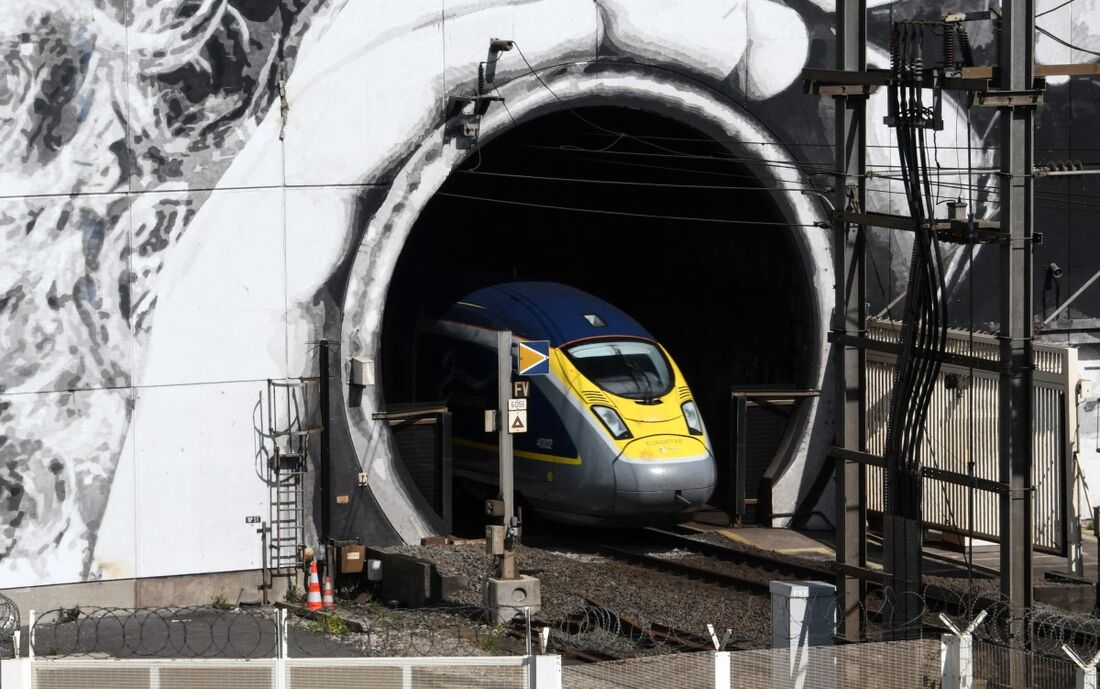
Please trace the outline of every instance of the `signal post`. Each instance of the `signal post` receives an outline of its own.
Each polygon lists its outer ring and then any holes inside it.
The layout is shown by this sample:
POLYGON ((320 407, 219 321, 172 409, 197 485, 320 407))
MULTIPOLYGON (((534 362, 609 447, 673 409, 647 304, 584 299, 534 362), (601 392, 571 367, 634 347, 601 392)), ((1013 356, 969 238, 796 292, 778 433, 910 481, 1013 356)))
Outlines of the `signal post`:
MULTIPOLYGON (((499 499, 486 501, 486 514, 492 518, 500 518, 501 524, 491 524, 486 527, 486 552, 496 558, 496 575, 485 582, 483 600, 485 607, 494 609, 498 623, 505 623, 518 615, 527 617, 541 608, 540 584, 538 579, 518 573, 515 557, 515 545, 520 533, 514 506, 514 467, 513 434, 527 432, 527 406, 530 384, 527 380, 513 381, 512 336, 511 331, 501 331, 497 333, 498 391, 497 409, 486 411, 485 432, 497 431, 499 447, 499 499)), ((538 375, 549 372, 549 348, 547 342, 520 343, 517 359, 519 373, 538 375)))

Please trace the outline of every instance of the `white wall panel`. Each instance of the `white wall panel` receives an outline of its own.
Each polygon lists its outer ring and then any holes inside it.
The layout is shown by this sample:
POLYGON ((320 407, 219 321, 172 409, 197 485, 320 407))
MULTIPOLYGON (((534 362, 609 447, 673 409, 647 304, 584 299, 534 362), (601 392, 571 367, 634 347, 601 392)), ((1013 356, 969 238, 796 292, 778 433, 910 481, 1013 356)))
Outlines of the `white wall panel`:
MULTIPOLYGON (((288 377, 315 375, 315 354, 309 344, 321 338, 326 315, 325 305, 319 293, 349 250, 354 234, 354 219, 362 189, 357 188, 330 187, 289 189, 286 193, 286 244, 288 377)), ((334 320, 337 314, 328 313, 334 320)))
POLYGON ((490 60, 489 42, 492 37, 515 41, 520 48, 499 54, 494 64, 485 66, 487 70, 495 69, 497 83, 530 72, 519 51, 536 67, 572 61, 594 59, 597 47, 597 7, 588 0, 543 0, 518 6, 511 3, 473 0, 445 0, 446 82, 448 93, 452 92, 457 84, 470 84, 476 79, 478 63, 490 60))
POLYGON ((285 141, 287 184, 323 185, 381 181, 388 164, 409 152, 407 142, 418 138, 415 133, 425 131, 442 112, 442 70, 444 65, 441 2, 437 0, 407 0, 397 3, 361 0, 347 3, 326 30, 308 38, 287 88, 289 111, 285 141))
POLYGON ((283 116, 277 102, 268 112, 266 117, 259 124, 246 145, 233 160, 231 165, 217 182, 216 187, 225 189, 281 186, 284 181, 283 141, 279 138, 283 133, 283 116))
MULTIPOLYGON (((221 185, 225 171, 246 146, 250 147, 266 114, 279 112, 275 87, 287 63, 278 25, 259 17, 263 12, 239 11, 228 2, 204 3, 198 7, 172 2, 127 2, 127 85, 117 96, 127 117, 130 186, 133 191, 156 191, 210 189, 221 185)), ((277 166, 260 171, 248 183, 248 187, 280 183, 277 166)), ((261 131, 258 143, 269 135, 261 131)))
POLYGON ((136 356, 139 366, 135 383, 140 386, 223 381, 255 380, 282 376, 286 365, 285 319, 284 202, 282 189, 220 190, 212 192, 174 249, 173 260, 161 274, 153 330, 146 344, 140 344, 136 356))
POLYGON ((0 51, 5 55, 0 77, 0 196, 124 191, 127 180, 126 160, 113 145, 122 146, 126 143, 126 110, 115 107, 116 95, 125 93, 127 36, 123 23, 108 10, 103 12, 92 3, 9 3, 0 6, 0 51), (56 65, 56 69, 42 68, 43 62, 56 65))
POLYGON ((137 576, 142 577, 259 568, 261 547, 256 525, 244 523, 246 515, 267 515, 267 488, 261 477, 258 428, 265 385, 264 381, 229 384, 171 386, 138 389, 134 416, 136 477, 135 504, 137 524, 137 576))
POLYGON ((123 547, 115 551, 110 561, 92 565, 91 551, 108 503, 116 504, 130 515, 112 524, 120 530, 115 534, 124 545, 133 530, 133 513, 125 483, 115 490, 116 468, 129 433, 130 390, 125 389, 0 395, 0 437, 0 485, 4 485, 4 505, 19 514, 14 524, 0 525, 0 546, 7 554, 0 561, 0 587, 32 586, 125 576, 132 572, 133 552, 123 547))
POLYGON ((759 100, 773 97, 792 85, 798 83, 801 71, 805 65, 809 50, 808 30, 801 16, 794 10, 784 5, 766 0, 747 0, 747 27, 748 45, 745 55, 745 87, 750 97, 759 100))
POLYGON ((130 228, 126 194, 103 194, 77 200, 66 196, 0 198, 0 311, 13 317, 0 328, 0 392, 13 393, 127 386, 133 370, 131 331, 125 312, 129 309, 129 299, 119 288, 120 275, 126 275, 130 250, 130 228))
POLYGON ((674 62, 714 79, 724 79, 734 71, 744 54, 748 44, 746 9, 747 0, 702 0, 693 3, 689 13, 680 4, 663 0, 603 0, 600 4, 611 19, 607 24, 607 39, 614 47, 651 61, 661 63, 674 62))

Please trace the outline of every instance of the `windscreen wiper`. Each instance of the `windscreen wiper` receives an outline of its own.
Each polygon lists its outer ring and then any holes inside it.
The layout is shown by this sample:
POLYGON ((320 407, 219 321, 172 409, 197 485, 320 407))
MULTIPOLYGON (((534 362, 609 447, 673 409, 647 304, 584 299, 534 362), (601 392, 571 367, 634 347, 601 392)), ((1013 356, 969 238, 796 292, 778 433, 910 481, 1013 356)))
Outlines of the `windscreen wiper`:
POLYGON ((645 404, 652 404, 656 401, 653 395, 653 387, 647 372, 643 371, 637 364, 625 356, 618 347, 612 347, 630 373, 632 379, 636 386, 643 394, 642 402, 645 404), (638 381, 638 375, 639 373, 644 381, 644 391, 638 381))

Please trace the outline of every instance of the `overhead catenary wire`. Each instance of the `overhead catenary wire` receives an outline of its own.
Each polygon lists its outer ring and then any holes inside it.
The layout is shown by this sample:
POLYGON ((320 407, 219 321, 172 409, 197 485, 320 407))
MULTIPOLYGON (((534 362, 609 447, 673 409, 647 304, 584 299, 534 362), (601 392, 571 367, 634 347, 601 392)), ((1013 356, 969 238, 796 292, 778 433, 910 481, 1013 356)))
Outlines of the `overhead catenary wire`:
POLYGON ((1041 27, 1037 26, 1034 28, 1044 35, 1064 46, 1077 51, 1097 56, 1100 56, 1100 52, 1078 46, 1064 39, 1041 27))
MULTIPOLYGON (((626 135, 633 140, 668 141, 694 143, 729 143, 750 146, 773 146, 833 149, 836 143, 830 141, 795 141, 788 139, 751 139, 716 136, 677 136, 631 132, 626 135)), ((618 136, 625 133, 596 125, 599 131, 581 132, 578 136, 599 137, 618 136)), ((896 145, 889 143, 869 143, 864 146, 868 149, 894 149, 896 145)), ((1042 146, 1036 143, 1036 151, 1056 151, 1069 150, 1063 146, 1042 146)), ((965 151, 968 145, 960 143, 955 145, 941 145, 940 149, 965 151)), ((1073 146, 1072 150, 1089 151, 1100 151, 1100 147, 1079 147, 1073 146)), ((966 98, 960 94, 955 100, 960 103, 966 103, 966 98)))
MULTIPOLYGON (((631 132, 629 138, 659 141, 673 141, 691 143, 706 143, 737 144, 747 146, 778 146, 788 148, 798 147, 807 148, 822 148, 831 149, 835 146, 833 142, 827 142, 793 141, 788 139, 754 140, 740 138, 712 137, 692 137, 646 134, 631 132)), ((614 134, 597 131, 595 132, 580 132, 577 136, 600 137, 618 136, 618 132, 614 134)), ((864 148, 895 150, 895 144, 882 144, 868 143, 864 148)), ((938 147, 942 150, 949 150, 966 151, 966 144, 948 145, 942 144, 938 147)), ((1036 151, 1061 151, 1070 150, 1065 147, 1041 146, 1037 144, 1036 151)), ((1075 147, 1071 150, 1092 152, 1100 151, 1100 147, 1075 147)), ((958 98, 958 102, 964 102, 963 98, 958 98)))
POLYGON ((711 185, 623 180, 597 179, 554 176, 475 170, 457 170, 460 173, 503 178, 605 185, 684 189, 735 191, 819 191, 809 186, 724 185, 711 185))
MULTIPOLYGON (((733 155, 693 154, 656 144, 652 141, 670 141, 716 143, 718 139, 645 135, 625 132, 602 126, 568 106, 546 82, 526 57, 518 42, 513 42, 528 71, 548 93, 574 116, 602 135, 616 137, 610 144, 596 149, 588 149, 577 146, 542 146, 535 144, 527 144, 533 147, 554 150, 601 154, 726 161, 743 165, 757 164, 799 171, 807 175, 831 176, 837 174, 824 163, 803 162, 786 159, 742 156, 733 155), (623 139, 629 139, 657 149, 661 153, 652 153, 636 151, 616 151, 611 149, 623 139)), ((935 174, 942 176, 980 175, 998 172, 999 168, 971 168, 964 169, 939 168, 935 174)), ((879 169, 896 169, 893 165, 871 166, 866 177, 891 178, 876 171, 879 169)), ((779 145, 834 147, 833 143, 814 144, 797 142, 787 142, 779 145)), ((763 146, 766 142, 750 142, 742 140, 729 139, 725 141, 752 145, 758 143, 763 146)), ((690 170, 702 174, 719 174, 714 171, 690 170)), ((940 181, 936 186, 951 188, 951 184, 940 181)), ((989 189, 988 194, 999 193, 999 190, 989 189)), ((879 192, 896 193, 888 190, 874 190, 879 192)), ((970 141, 968 136, 966 146, 969 152, 970 141)), ((968 185, 956 185, 960 190, 968 185)), ((753 178, 753 175, 743 175, 744 178, 753 178)))
MULTIPOLYGON (((800 163, 792 160, 753 158, 734 156, 723 156, 691 154, 665 147, 645 138, 637 137, 630 133, 607 128, 586 117, 563 101, 546 82, 526 57, 519 42, 512 42, 530 73, 549 94, 571 114, 594 129, 622 138, 627 138, 665 153, 672 156, 702 159, 725 160, 734 160, 743 164, 750 164, 754 163, 767 164, 773 167, 787 167, 795 169, 814 168, 818 174, 836 174, 823 164, 800 163)), ((606 149, 592 150, 579 148, 575 149, 587 152, 611 152, 606 149)))
MULTIPOLYGON (((455 171, 464 174, 520 179, 601 185, 725 191, 821 191, 808 185, 711 185, 692 183, 655 182, 631 180, 581 178, 479 170, 475 168, 455 171)), ((1082 212, 1100 212, 1100 204, 1077 199, 1096 199, 1092 194, 1055 190, 1035 194, 1037 200, 1072 205, 1073 209, 1082 212), (1084 209, 1098 209, 1093 211, 1084 209)), ((682 168, 610 161, 596 161, 622 166, 636 167, 755 180, 757 176, 682 168)), ((946 189, 972 191, 976 185, 970 185, 941 181, 935 183, 940 194, 946 189)), ((985 195, 995 197, 1000 195, 999 187, 991 182, 980 184, 985 195)), ((870 193, 903 196, 907 192, 888 188, 870 188, 870 193)), ((893 182, 902 182, 901 176, 879 175, 875 178, 893 182)), ((1037 204, 1042 208, 1055 208, 1049 204, 1037 204)))
MULTIPOLYGON (((777 191, 786 192, 821 191, 808 186, 734 185, 714 185, 610 179, 597 179, 500 172, 480 170, 475 168, 463 169, 455 172, 468 175, 539 181, 650 188, 686 189, 704 191, 777 191)), ((1057 198, 1052 194, 1071 194, 1072 192, 1051 191, 1050 195, 1036 194, 1036 199, 1080 207, 1071 209, 1080 212, 1100 212, 1100 203, 1091 203, 1057 198)), ((903 196, 907 192, 890 189, 871 189, 870 192, 899 196, 903 196)), ((894 298, 879 316, 892 312, 892 307, 899 302, 901 298, 894 298)), ((957 189, 967 189, 966 185, 953 185, 949 187, 941 183, 942 187, 957 189)), ((1041 208, 1052 208, 1061 207, 1048 204, 1036 204, 1041 208)), ((989 188, 989 195, 999 195, 999 189, 989 188)), ((1090 195, 1080 194, 1089 198, 1095 198, 1090 195)), ((954 256, 953 251, 947 257, 954 256)))
MULTIPOLYGON (((735 173, 691 168, 683 168, 592 158, 581 158, 586 161, 612 165, 657 169, 714 176, 724 176, 747 179, 759 179, 759 175, 735 173)), ((944 167, 931 174, 944 178, 975 176, 990 176, 998 170, 991 168, 948 168, 944 167)), ((899 166, 873 166, 865 176, 869 179, 879 179, 891 182, 903 182, 899 166), (890 170, 890 172, 881 172, 877 170, 890 170)), ((576 148, 564 146, 558 147, 531 145, 536 148, 582 153, 612 153, 620 155, 661 156, 668 154, 640 152, 610 151, 576 148)), ((953 189, 967 189, 969 185, 959 182, 950 182, 941 180, 934 182, 937 187, 953 189)), ((731 162, 767 164, 769 160, 713 157, 702 159, 727 160, 731 162)), ((996 195, 1000 193, 998 186, 992 181, 981 183, 987 194, 996 195)), ((1050 190, 1045 194, 1059 194, 1084 197, 1091 199, 1096 197, 1091 194, 1050 190)), ((871 189, 871 191, 881 193, 904 193, 885 189, 871 189)), ((684 155, 682 156, 668 156, 697 160, 700 156, 684 155)), ((833 175, 831 171, 812 174, 833 175)))
MULTIPOLYGON (((459 169, 457 173, 481 176, 588 184, 664 188, 673 188, 727 191, 823 191, 808 185, 715 185, 627 180, 583 178, 541 175, 522 173, 489 171, 477 169, 459 169)), ((871 192, 892 195, 905 195, 904 191, 889 189, 870 189, 871 192)), ((1047 194, 1067 194, 1095 198, 1093 195, 1053 190, 1047 194)), ((938 186, 955 189, 966 189, 967 185, 955 185, 939 182, 938 186)), ((990 186, 987 191, 992 196, 1000 193, 998 187, 990 186)), ((1060 199, 1038 194, 1037 198, 1056 201, 1060 199)), ((730 175, 734 177, 758 179, 755 175, 730 175)), ((695 172, 705 172, 684 168, 674 168, 677 170, 690 173, 695 172)), ((1075 202, 1099 208, 1100 204, 1088 204, 1084 202, 1075 202)), ((666 170, 670 169, 662 166, 644 166, 666 170)), ((731 176, 724 173, 713 173, 722 176, 731 176)), ((892 181, 900 181, 900 178, 888 178, 892 181)))
POLYGON ((1070 4, 1076 0, 1065 0, 1065 1, 1054 7, 1043 11, 1035 15, 1036 18, 1052 13, 1070 4))
POLYGON ((749 220, 684 216, 676 216, 625 211, 602 209, 583 208, 541 203, 519 201, 446 192, 436 192, 438 196, 474 201, 569 212, 630 217, 674 221, 759 226, 794 227, 814 228, 820 226, 809 223, 793 223, 759 220, 749 220))
MULTIPOLYGON (((771 158, 740 156, 733 154, 696 154, 668 149, 654 152, 614 150, 606 148, 590 149, 572 145, 549 146, 540 144, 526 144, 530 148, 548 150, 566 151, 586 153, 597 153, 621 156, 637 156, 655 158, 688 159, 735 163, 741 165, 762 165, 801 170, 811 170, 814 174, 827 175, 834 175, 835 171, 830 170, 823 164, 771 158)), ((624 137, 630 137, 627 133, 624 137)))

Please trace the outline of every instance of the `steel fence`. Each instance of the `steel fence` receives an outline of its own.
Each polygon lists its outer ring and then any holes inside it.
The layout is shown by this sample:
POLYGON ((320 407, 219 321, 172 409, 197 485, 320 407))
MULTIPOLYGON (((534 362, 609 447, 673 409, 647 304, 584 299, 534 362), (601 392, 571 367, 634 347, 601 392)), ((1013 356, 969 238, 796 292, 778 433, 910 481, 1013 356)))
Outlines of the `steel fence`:
POLYGON ((907 641, 877 642, 824 646, 812 646, 799 649, 775 649, 735 652, 730 654, 731 688, 736 689, 835 689, 924 689, 938 685, 940 681, 940 645, 937 640, 926 639, 907 641))
POLYGON ((38 661, 28 668, 29 683, 16 689, 206 689, 317 689, 409 689, 413 687, 428 689, 517 689, 530 686, 531 659, 522 657, 492 657, 488 658, 384 658, 292 659, 140 659, 118 660, 65 659, 38 661))
MULTIPOLYGON (((930 475, 923 480, 923 517, 925 524, 951 533, 998 540, 1000 502, 996 493, 983 489, 971 490, 962 479, 972 470, 974 478, 993 482, 999 480, 998 371, 943 363, 929 406, 921 450, 924 466, 956 477, 948 482, 930 475)), ((1076 350, 1063 343, 1034 342, 1033 401, 1033 540, 1036 548, 1071 556, 1068 548, 1079 548, 1079 536, 1074 528, 1077 518, 1074 488, 1074 447, 1077 430, 1077 408, 1074 392, 1079 377, 1076 350)), ((867 351, 865 403, 868 451, 881 456, 884 451, 896 362, 893 352, 867 351)), ((946 352, 953 355, 967 355, 995 363, 999 359, 998 339, 992 334, 949 329, 946 352)), ((870 466, 867 471, 866 491, 869 511, 883 512, 885 502, 883 468, 870 466)), ((868 319, 867 338, 893 344, 900 342, 901 322, 868 319)))
MULTIPOLYGON (((194 608, 154 609, 74 608, 53 610, 33 617, 26 637, 34 681, 12 685, 34 689, 184 687, 389 687, 459 687, 463 689, 529 686, 533 664, 546 653, 563 655, 571 663, 560 671, 560 686, 627 689, 653 686, 822 689, 861 688, 911 689, 940 686, 951 667, 955 677, 967 676, 978 686, 1018 689, 1060 689, 1071 686, 1082 671, 1066 658, 1067 647, 1081 658, 1092 658, 1100 648, 1100 620, 1042 608, 1029 611, 1030 650, 1011 649, 1007 629, 1007 607, 989 599, 930 588, 923 593, 921 618, 903 626, 920 638, 903 641, 884 640, 902 621, 893 619, 890 594, 878 591, 863 603, 864 642, 842 643, 832 635, 843 600, 827 594, 815 606, 772 606, 770 614, 798 618, 798 625, 778 624, 769 642, 776 648, 747 648, 735 629, 703 625, 700 633, 666 626, 640 610, 588 605, 547 620, 520 614, 507 624, 498 624, 497 611, 476 607, 399 610, 377 606, 353 606, 337 615, 308 613, 290 620, 286 610, 194 608), (960 631, 978 617, 972 633, 960 631)), ((25 661, 4 661, 6 689, 9 664, 25 661)))
POLYGON ((680 689, 712 689, 715 685, 715 662, 712 653, 693 653, 685 654, 647 657, 562 667, 562 689, 649 689, 653 687, 676 687, 680 689))
POLYGON ((537 644, 575 654, 617 658, 713 649, 704 622, 689 631, 662 624, 659 617, 636 607, 615 610, 599 605, 583 605, 551 618, 529 616, 520 608, 510 623, 498 624, 497 610, 474 606, 453 606, 411 609, 345 604, 337 611, 291 615, 281 624, 278 609, 222 609, 202 606, 177 608, 108 608, 88 607, 56 608, 33 616, 24 653, 47 658, 109 657, 114 658, 172 658, 373 657, 481 656, 525 652, 537 644))
POLYGON ((1074 687, 1078 668, 1065 655, 1061 658, 1037 652, 1014 649, 1001 645, 979 641, 974 643, 974 678, 985 683, 986 689, 1068 689, 1074 687), (1012 665, 1014 661, 1022 668, 1021 677, 1024 683, 1021 687, 1012 676, 1012 665))
POLYGON ((518 689, 529 685, 530 660, 522 657, 490 657, 480 658, 460 657, 460 658, 288 660, 285 689, 315 689, 320 686, 329 689, 396 689, 406 687, 473 689, 518 689))
MULTIPOLYGON (((23 633, 23 654, 57 658, 101 657, 130 658, 412 657, 520 654, 543 642, 549 650, 576 656, 616 659, 716 649, 707 623, 712 624, 721 642, 717 650, 768 648, 777 642, 773 614, 787 620, 797 615, 806 626, 833 629, 841 611, 850 608, 840 595, 831 595, 810 609, 788 610, 789 602, 758 595, 747 604, 751 613, 732 620, 709 619, 704 611, 687 629, 668 624, 666 616, 638 606, 611 607, 593 604, 526 617, 520 607, 511 621, 499 625, 496 610, 473 605, 411 609, 345 604, 335 611, 289 616, 282 630, 277 610, 244 608, 228 610, 204 606, 176 608, 60 608, 37 614, 23 633)), ((852 602, 860 613, 860 641, 889 641, 896 627, 910 627, 909 637, 937 640, 946 629, 938 615, 965 623, 984 611, 988 618, 974 631, 974 638, 993 645, 1010 646, 1008 604, 996 598, 930 585, 919 594, 918 616, 911 620, 898 620, 896 611, 904 609, 886 588, 873 589, 860 601, 852 602)), ((1100 618, 1040 607, 1025 612, 1034 652, 1060 658, 1065 644, 1086 658, 1100 651, 1100 618)), ((11 650, 18 617, 12 605, 6 632, 0 627, 0 648, 11 650)))
POLYGON ((60 659, 34 663, 30 669, 31 683, 26 689, 117 689, 222 689, 229 687, 236 689, 274 689, 276 680, 276 661, 272 659, 244 660, 213 659, 167 660, 120 660, 108 662, 86 659, 60 659))

